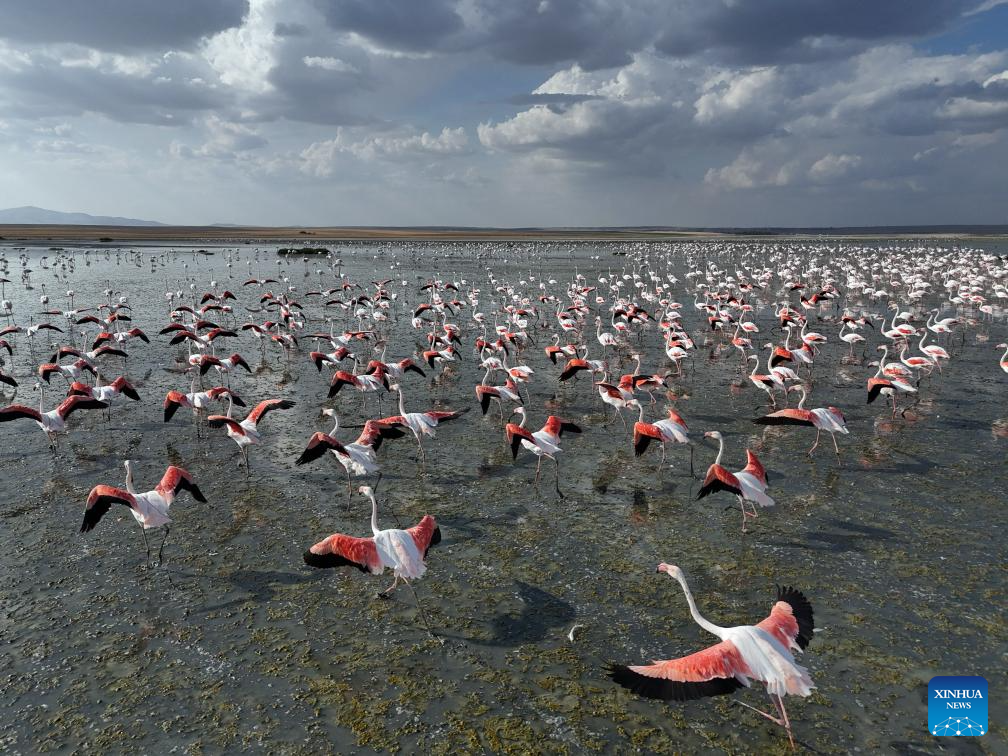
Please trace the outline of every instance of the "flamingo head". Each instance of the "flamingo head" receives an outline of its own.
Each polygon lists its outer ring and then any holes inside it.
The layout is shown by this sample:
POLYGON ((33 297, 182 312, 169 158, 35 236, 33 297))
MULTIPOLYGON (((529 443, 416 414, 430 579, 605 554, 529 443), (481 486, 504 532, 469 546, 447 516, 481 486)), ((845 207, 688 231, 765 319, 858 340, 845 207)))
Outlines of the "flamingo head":
POLYGON ((123 464, 128 473, 131 467, 131 460, 127 459, 126 459, 123 464))
POLYGON ((1008 343, 1001 343, 995 346, 996 349, 1008 349, 1008 343))
POLYGON ((664 572, 674 578, 679 579, 684 577, 683 573, 680 567, 662 562, 658 564, 656 571, 659 573, 664 572))
POLYGON ((373 497, 373 490, 370 486, 364 485, 357 488, 360 495, 369 497, 373 497))
POLYGON ((525 408, 521 406, 518 406, 513 409, 511 414, 513 415, 515 414, 519 414, 523 416, 526 414, 525 408))
POLYGON ((724 439, 722 435, 719 431, 708 431, 704 433, 704 438, 709 438, 720 441, 724 439))
POLYGON ((332 417, 336 417, 336 410, 332 408, 323 408, 321 411, 321 415, 332 417))

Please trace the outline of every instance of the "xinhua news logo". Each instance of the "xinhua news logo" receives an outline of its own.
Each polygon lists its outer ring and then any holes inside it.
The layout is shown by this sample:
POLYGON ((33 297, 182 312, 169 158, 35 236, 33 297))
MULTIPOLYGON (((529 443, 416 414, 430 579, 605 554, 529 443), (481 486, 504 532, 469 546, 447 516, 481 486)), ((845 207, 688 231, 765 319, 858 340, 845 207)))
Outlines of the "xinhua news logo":
POLYGON ((978 676, 936 676, 929 681, 928 726, 929 732, 935 736, 982 736, 988 731, 988 684, 985 678, 978 676))

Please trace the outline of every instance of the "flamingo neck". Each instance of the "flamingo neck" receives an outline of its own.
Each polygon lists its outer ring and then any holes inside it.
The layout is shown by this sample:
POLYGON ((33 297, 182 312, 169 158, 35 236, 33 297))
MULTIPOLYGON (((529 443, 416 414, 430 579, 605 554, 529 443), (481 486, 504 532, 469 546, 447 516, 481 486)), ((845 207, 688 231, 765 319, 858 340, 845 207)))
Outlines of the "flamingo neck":
POLYGON ((521 412, 521 420, 519 424, 520 429, 521 428, 525 428, 525 427, 527 420, 527 415, 525 412, 521 412))
POLYGON ((684 577, 680 575, 676 577, 683 590, 688 603, 691 615, 695 622, 704 629, 720 638, 722 637, 725 629, 714 624, 705 619, 699 612, 690 589, 684 577))
POLYGON ((639 421, 642 425, 644 422, 644 406, 643 404, 639 404, 639 421))
POLYGON ((402 390, 400 386, 397 391, 398 395, 398 403, 400 415, 404 416, 407 414, 404 407, 404 400, 402 390))
POLYGON ((377 513, 377 502, 373 492, 368 494, 372 505, 371 521, 371 525, 374 535, 377 535, 381 532, 378 526, 377 513))
MULTIPOLYGON (((718 437, 719 445, 719 450, 716 458, 714 464, 720 466, 724 450, 724 444, 723 437, 718 437)), ((686 587, 687 595, 689 595, 688 587, 687 589, 686 587)), ((685 588, 685 583, 683 583, 683 584, 685 588)))
POLYGON ((803 385, 800 388, 801 393, 801 397, 797 407, 800 411, 804 409, 804 404, 807 398, 807 394, 803 385))
POLYGON ((125 483, 127 491, 132 494, 135 494, 136 492, 133 485, 133 475, 132 466, 127 463, 126 468, 126 481, 125 483))

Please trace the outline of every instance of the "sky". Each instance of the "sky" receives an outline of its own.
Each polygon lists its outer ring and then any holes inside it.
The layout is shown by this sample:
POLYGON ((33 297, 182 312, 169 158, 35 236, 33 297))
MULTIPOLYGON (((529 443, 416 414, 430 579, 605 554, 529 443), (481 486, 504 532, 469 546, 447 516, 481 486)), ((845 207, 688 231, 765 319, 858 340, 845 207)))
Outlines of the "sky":
POLYGON ((140 0, 4 0, 0 5, 0 207, 29 205, 182 224, 541 226, 809 226, 1008 223, 1008 0, 140 0))

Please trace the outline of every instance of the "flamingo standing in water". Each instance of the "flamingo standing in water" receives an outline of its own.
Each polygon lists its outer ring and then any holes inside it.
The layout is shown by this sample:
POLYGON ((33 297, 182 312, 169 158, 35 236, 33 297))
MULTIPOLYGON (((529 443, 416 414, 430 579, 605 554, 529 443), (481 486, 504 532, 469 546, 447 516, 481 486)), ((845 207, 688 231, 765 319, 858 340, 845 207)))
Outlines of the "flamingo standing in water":
POLYGON ((1008 373, 1008 343, 1001 343, 996 346, 997 349, 1005 349, 1004 353, 1000 359, 1000 366, 1004 372, 1008 373))
POLYGON ((126 470, 126 490, 103 484, 94 487, 88 496, 80 533, 90 532, 115 503, 129 506, 132 515, 140 525, 147 553, 147 562, 150 567, 150 549, 145 530, 164 526, 165 534, 158 553, 158 564, 163 564, 163 549, 169 533, 172 520, 169 516, 169 509, 176 495, 183 490, 189 491, 197 502, 206 503, 206 499, 187 471, 177 466, 169 466, 155 489, 140 494, 134 489, 132 465, 129 459, 123 463, 126 470))
POLYGON ((754 423, 764 425, 802 425, 816 428, 817 432, 816 438, 814 443, 807 453, 811 457, 819 443, 822 430, 829 432, 833 441, 838 459, 840 455, 835 436, 836 433, 849 434, 842 411, 835 407, 817 408, 810 410, 803 409, 806 398, 806 389, 801 385, 789 387, 788 391, 800 391, 802 396, 796 408, 788 408, 776 411, 765 416, 753 420, 754 423))
POLYGON ((635 456, 639 457, 646 451, 652 440, 661 442, 662 454, 659 467, 666 461, 666 443, 673 442, 690 445, 690 474, 694 475, 693 458, 694 448, 688 437, 688 428, 682 417, 673 408, 668 408, 668 418, 647 424, 644 420, 644 406, 638 401, 638 407, 640 411, 639 418, 634 427, 633 444, 635 456))
POLYGON ((73 412, 80 409, 106 409, 109 405, 105 402, 83 396, 71 396, 63 400, 61 404, 48 412, 44 411, 44 390, 40 383, 36 383, 33 388, 40 392, 39 410, 21 405, 14 404, 0 410, 0 422, 6 422, 24 418, 34 420, 37 424, 48 436, 51 450, 55 451, 58 445, 58 433, 68 433, 66 422, 73 412))
POLYGON ((334 426, 329 435, 318 431, 311 437, 305 449, 294 463, 299 466, 315 460, 324 455, 326 451, 331 451, 346 472, 348 497, 347 502, 349 508, 352 497, 351 474, 358 477, 380 472, 376 457, 376 453, 384 439, 400 438, 405 434, 400 428, 372 420, 366 421, 362 432, 354 442, 343 444, 335 438, 340 424, 335 410, 326 408, 321 412, 333 418, 334 426))
POLYGON ((766 507, 774 506, 774 500, 766 494, 767 486, 767 478, 765 469, 754 453, 747 449, 747 464, 744 469, 733 474, 720 465, 724 449, 723 435, 717 431, 708 431, 703 436, 715 439, 719 442, 719 450, 715 461, 709 468, 702 487, 698 493, 697 500, 717 491, 725 491, 735 494, 738 498, 743 515, 742 528, 743 534, 747 529, 747 517, 757 518, 758 514, 755 505, 766 507), (751 513, 746 510, 745 502, 749 501, 751 513))
POLYGON ((249 446, 261 443, 262 437, 257 425, 269 411, 279 409, 284 410, 296 406, 294 401, 283 399, 262 400, 244 420, 239 422, 229 416, 211 415, 207 419, 209 427, 218 428, 225 425, 228 436, 234 440, 240 449, 247 473, 249 473, 249 446))
POLYGON ((400 384, 391 384, 390 390, 398 392, 398 398, 400 415, 383 418, 378 422, 384 425, 398 425, 408 427, 414 435, 418 445, 420 463, 425 463, 425 453, 422 442, 422 436, 435 436, 435 429, 439 423, 454 420, 461 416, 466 410, 458 411, 439 411, 431 410, 423 413, 417 412, 409 413, 405 412, 403 393, 400 384))
POLYGON ((394 574, 394 583, 387 589, 376 596, 386 599, 402 580, 411 590, 417 602, 418 610, 429 633, 433 636, 421 603, 410 581, 421 578, 427 570, 425 562, 429 548, 441 542, 441 533, 434 518, 429 514, 424 516, 418 524, 408 529, 382 529, 378 528, 377 505, 373 490, 368 486, 362 486, 358 489, 360 494, 369 498, 372 506, 371 525, 373 535, 369 538, 360 538, 336 533, 313 545, 303 554, 304 563, 317 568, 330 568, 349 566, 377 575, 390 568, 394 574))
POLYGON ((793 750, 795 742, 783 699, 785 695, 809 696, 815 687, 807 669, 796 662, 793 652, 806 649, 814 634, 814 616, 811 604, 799 590, 787 586, 777 588, 777 599, 768 616, 756 625, 720 627, 705 619, 699 612, 682 570, 678 566, 660 563, 656 572, 664 572, 678 581, 683 589, 692 618, 701 627, 719 638, 721 642, 701 651, 679 658, 632 666, 610 664, 608 674, 615 682, 641 696, 665 700, 686 701, 704 697, 730 694, 755 680, 764 684, 778 711, 777 717, 742 702, 738 702, 785 729, 793 750))
POLYGON ((897 410, 896 395, 899 390, 905 393, 916 393, 917 389, 902 379, 894 376, 883 376, 884 364, 880 361, 875 376, 869 378, 867 385, 867 404, 871 404, 880 394, 892 398, 892 416, 894 419, 897 410))
POLYGON ((559 465, 556 456, 562 450, 559 445, 563 432, 581 433, 580 426, 555 416, 550 415, 541 430, 532 433, 526 429, 527 414, 523 406, 514 408, 512 414, 521 414, 521 424, 508 423, 505 429, 506 439, 512 451, 513 459, 516 459, 519 445, 536 455, 538 459, 534 486, 538 488, 541 472, 541 463, 544 456, 554 461, 556 474, 555 487, 559 497, 564 498, 559 486, 559 465))

